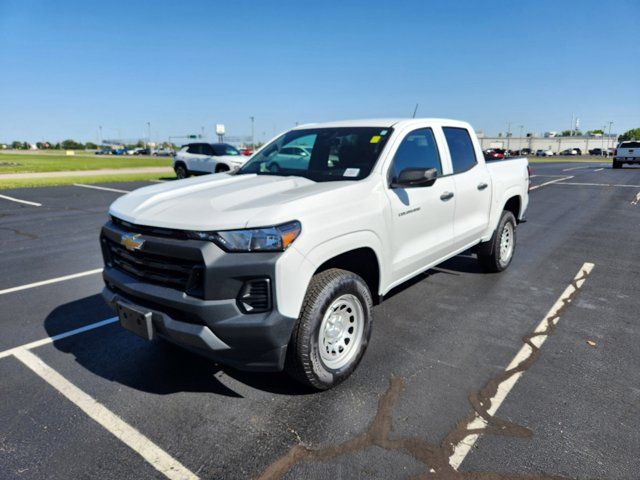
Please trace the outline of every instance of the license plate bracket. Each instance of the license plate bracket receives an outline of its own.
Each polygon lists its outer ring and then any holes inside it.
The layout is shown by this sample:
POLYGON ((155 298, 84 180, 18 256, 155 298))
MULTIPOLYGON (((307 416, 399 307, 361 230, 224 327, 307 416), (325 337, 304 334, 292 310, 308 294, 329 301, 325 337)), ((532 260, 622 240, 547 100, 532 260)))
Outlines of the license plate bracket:
POLYGON ((154 331, 151 312, 141 310, 133 306, 117 302, 117 311, 121 326, 144 339, 150 341, 154 339, 154 331))

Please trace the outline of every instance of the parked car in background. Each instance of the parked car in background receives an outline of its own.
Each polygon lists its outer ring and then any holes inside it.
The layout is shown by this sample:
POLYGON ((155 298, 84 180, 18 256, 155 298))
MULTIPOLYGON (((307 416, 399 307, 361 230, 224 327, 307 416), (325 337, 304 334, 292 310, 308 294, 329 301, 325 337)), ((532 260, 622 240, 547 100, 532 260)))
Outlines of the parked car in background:
POLYGON ((533 153, 533 150, 529 148, 524 148, 519 151, 519 155, 523 156, 530 155, 533 153))
POLYGON ((538 149, 537 151, 536 149, 535 156, 538 157, 543 157, 552 156, 554 155, 553 151, 552 151, 548 149, 546 150, 542 149, 538 149))
POLYGON ((605 156, 608 154, 607 150, 604 150, 600 148, 594 148, 596 149, 591 149, 589 150, 589 154, 595 156, 605 156))
POLYGON ((150 149, 148 148, 137 148, 133 155, 150 155, 150 149))
POLYGON ((205 143, 192 143, 182 147, 175 155, 173 165, 177 178, 185 178, 193 174, 197 175, 199 174, 218 173, 237 169, 246 163, 247 157, 241 154, 236 148, 231 145, 223 143, 217 143, 213 144, 205 143))
MULTIPOLYGON (((483 271, 499 272, 508 268, 516 251, 517 227, 525 218, 529 198, 530 176, 526 158, 485 163, 478 139, 469 123, 442 119, 382 119, 307 125, 288 131, 255 153, 240 170, 141 188, 120 197, 109 207, 110 220, 102 227, 100 238, 105 265, 103 298, 118 312, 121 326, 147 340, 159 337, 239 369, 266 371, 286 370, 295 380, 319 390, 330 389, 350 376, 364 355, 375 323, 373 305, 391 290, 457 254, 472 248, 483 271), (284 149, 312 145, 306 167, 270 172, 268 167, 284 149)), ((191 144, 198 149, 210 144, 191 144)))
POLYGON ((151 150, 151 154, 154 156, 172 156, 176 153, 170 148, 166 147, 162 147, 160 148, 151 150))
POLYGON ((149 152, 147 151, 149 150, 142 147, 138 147, 131 149, 127 150, 127 155, 140 155, 145 153, 140 153, 145 151, 149 152))
POLYGON ((560 152, 559 155, 564 156, 574 156, 579 155, 578 150, 579 149, 571 148, 570 149, 566 149, 560 152))
POLYGON ((111 155, 112 153, 112 149, 110 148, 102 148, 94 153, 96 154, 94 155, 111 155))
POLYGON ((113 149, 112 152, 113 155, 126 155, 127 153, 127 149, 123 147, 124 148, 113 149))
POLYGON ((615 151, 612 167, 614 168, 621 168, 623 164, 640 164, 640 141, 631 140, 633 141, 624 141, 619 144, 615 151))
POLYGON ((306 170, 308 167, 312 148, 294 145, 282 148, 281 150, 272 157, 270 163, 266 166, 269 171, 273 172, 277 172, 283 169, 295 170, 300 169, 306 170))
POLYGON ((252 155, 254 151, 253 148, 247 147, 248 148, 244 148, 240 149, 241 154, 245 156, 250 156, 252 155))
POLYGON ((505 150, 501 149, 487 149, 483 152, 484 154, 485 159, 490 160, 501 159, 505 158, 505 150))

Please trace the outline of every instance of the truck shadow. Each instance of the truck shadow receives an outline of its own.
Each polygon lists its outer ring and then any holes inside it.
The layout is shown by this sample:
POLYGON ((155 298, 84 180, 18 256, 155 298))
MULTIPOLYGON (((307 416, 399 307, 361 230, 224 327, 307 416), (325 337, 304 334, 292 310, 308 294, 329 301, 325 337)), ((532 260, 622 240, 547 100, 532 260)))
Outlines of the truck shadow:
MULTIPOLYGON (((217 378, 223 374, 251 387, 273 393, 295 395, 312 393, 291 380, 283 373, 256 373, 240 372, 217 364, 211 360, 162 341, 148 342, 121 328, 117 321, 110 325, 55 341, 52 345, 61 352, 73 355, 77 363, 91 372, 111 382, 115 382, 134 389, 154 394, 162 395, 180 392, 205 392, 229 397, 242 398, 240 394, 228 387, 217 378)), ((115 316, 113 312, 105 303, 100 294, 82 299, 58 306, 45 319, 44 325, 49 337, 115 316)))

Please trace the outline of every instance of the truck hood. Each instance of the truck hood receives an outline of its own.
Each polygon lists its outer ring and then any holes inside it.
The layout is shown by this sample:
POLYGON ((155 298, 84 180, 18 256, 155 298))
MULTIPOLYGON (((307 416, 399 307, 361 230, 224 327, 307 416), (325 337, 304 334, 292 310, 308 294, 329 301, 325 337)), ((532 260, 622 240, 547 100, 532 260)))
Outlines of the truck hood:
POLYGON ((316 183, 305 178, 292 176, 286 177, 254 174, 232 175, 222 173, 168 182, 139 189, 121 197, 112 204, 109 210, 110 214, 128 222, 140 225, 177 229, 206 231, 272 225, 296 219, 290 216, 299 212, 300 202, 309 206, 308 197, 324 196, 323 203, 333 197, 329 192, 342 189, 357 182, 345 181, 316 183))

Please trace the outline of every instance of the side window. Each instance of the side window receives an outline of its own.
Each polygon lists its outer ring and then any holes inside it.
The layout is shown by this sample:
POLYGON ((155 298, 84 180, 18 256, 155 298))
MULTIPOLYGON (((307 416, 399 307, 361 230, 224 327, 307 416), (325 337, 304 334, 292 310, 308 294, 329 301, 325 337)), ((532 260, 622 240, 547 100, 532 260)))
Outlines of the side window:
POLYGON ((460 173, 468 170, 475 166, 477 161, 473 144, 471 138, 467 129, 463 128, 447 127, 443 127, 443 131, 449 148, 453 169, 453 173, 460 173))
POLYGON ((198 154, 200 153, 199 144, 189 144, 187 150, 188 153, 193 154, 198 154))
POLYGON ((201 144, 201 153, 204 155, 211 156, 216 155, 216 154, 213 147, 211 145, 207 144, 201 144))
POLYGON ((395 154, 391 169, 391 178, 395 179, 403 169, 410 168, 434 168, 438 171, 438 175, 442 175, 442 170, 440 158, 433 133, 430 128, 424 128, 410 132, 402 141, 395 154))

